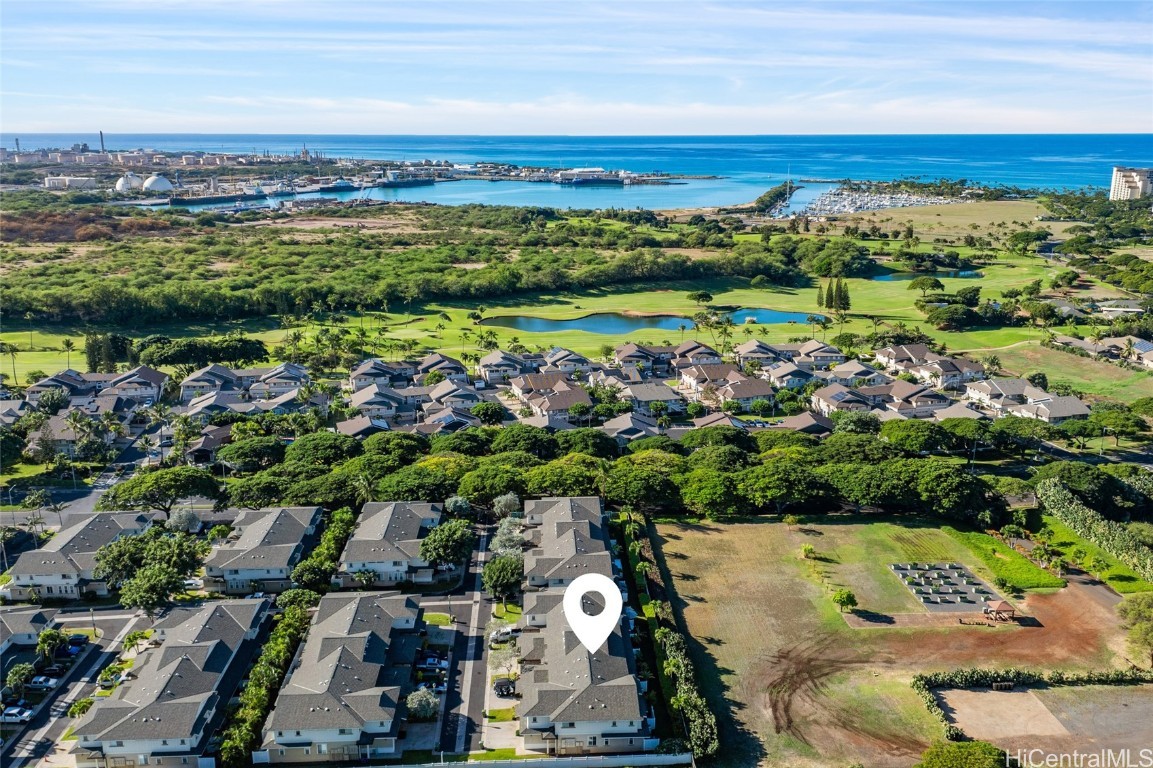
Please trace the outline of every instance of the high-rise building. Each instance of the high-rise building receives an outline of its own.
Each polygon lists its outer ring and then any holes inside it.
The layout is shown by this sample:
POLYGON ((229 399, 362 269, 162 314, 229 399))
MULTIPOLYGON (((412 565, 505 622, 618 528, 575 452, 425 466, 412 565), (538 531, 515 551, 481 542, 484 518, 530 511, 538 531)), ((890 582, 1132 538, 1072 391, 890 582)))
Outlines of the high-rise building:
POLYGON ((1109 197, 1110 200, 1130 200, 1145 197, 1153 191, 1153 168, 1138 168, 1114 167, 1109 197))

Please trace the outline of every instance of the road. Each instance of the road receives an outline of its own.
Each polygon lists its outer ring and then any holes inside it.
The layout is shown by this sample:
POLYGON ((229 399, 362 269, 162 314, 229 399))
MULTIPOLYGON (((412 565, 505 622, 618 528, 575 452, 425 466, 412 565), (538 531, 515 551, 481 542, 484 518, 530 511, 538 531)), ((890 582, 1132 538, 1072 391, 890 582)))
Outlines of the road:
MULTIPOLYGON (((49 488, 53 501, 67 505, 62 514, 66 522, 74 522, 95 512, 98 501, 105 492, 119 481, 131 476, 130 471, 120 475, 106 470, 93 480, 90 486, 79 485, 76 489, 68 488, 49 488)), ((146 452, 140 449, 137 438, 122 450, 113 463, 136 463, 146 457, 146 452)), ((3 515, 3 523, 16 527, 24 524, 35 510, 11 510, 3 515)), ((19 492, 9 494, 5 500, 12 504, 18 504, 23 497, 19 492)), ((44 519, 47 525, 59 525, 61 521, 51 514, 46 514, 44 519)), ((141 436, 154 432, 156 428, 149 428, 141 436)))
POLYGON ((0 756, 0 763, 6 768, 29 768, 51 753, 71 723, 66 711, 74 701, 91 695, 97 689, 92 681, 103 667, 112 662, 120 652, 123 638, 141 623, 147 623, 143 616, 119 609, 114 611, 63 613, 57 615, 66 633, 70 627, 90 629, 94 617, 96 627, 102 634, 81 662, 72 669, 62 685, 18 736, 8 745, 0 756))
POLYGON ((424 598, 420 602, 426 610, 450 613, 456 617, 456 637, 452 651, 454 663, 449 675, 441 737, 441 747, 445 752, 461 753, 481 749, 480 740, 487 679, 486 645, 484 631, 489 619, 489 599, 482 593, 481 572, 487 559, 489 532, 488 528, 482 528, 479 543, 460 586, 447 595, 424 598))

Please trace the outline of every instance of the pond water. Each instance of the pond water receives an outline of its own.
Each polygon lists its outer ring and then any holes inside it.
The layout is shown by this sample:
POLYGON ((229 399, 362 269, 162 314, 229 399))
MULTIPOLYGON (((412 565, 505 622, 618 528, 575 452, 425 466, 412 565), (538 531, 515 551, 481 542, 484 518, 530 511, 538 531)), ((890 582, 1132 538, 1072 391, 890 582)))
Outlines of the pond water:
POLYGON ((918 277, 924 276, 935 277, 939 279, 946 278, 978 278, 983 276, 978 270, 952 270, 950 271, 939 271, 934 273, 902 272, 893 272, 866 278, 875 281, 899 281, 912 280, 918 277))
MULTIPOLYGON (((659 330, 680 332, 682 324, 687 329, 694 327, 691 318, 673 315, 651 316, 633 316, 616 313, 597 313, 578 318, 560 320, 518 315, 491 317, 481 321, 482 325, 503 327, 531 333, 552 333, 575 330, 608 335, 624 335, 638 331, 659 330)), ((743 325, 750 317, 756 324, 784 324, 788 323, 805 324, 809 314, 800 312, 790 312, 767 309, 743 309, 728 314, 737 325, 743 325)))

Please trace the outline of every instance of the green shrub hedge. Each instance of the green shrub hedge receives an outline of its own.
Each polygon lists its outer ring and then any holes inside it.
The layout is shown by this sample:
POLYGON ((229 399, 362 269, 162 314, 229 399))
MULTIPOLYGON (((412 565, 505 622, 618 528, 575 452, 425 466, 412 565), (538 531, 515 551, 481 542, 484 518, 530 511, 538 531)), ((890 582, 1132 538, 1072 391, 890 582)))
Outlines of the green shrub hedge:
POLYGON ((1153 582, 1153 551, 1143 545, 1140 540, 1123 524, 1108 520, 1079 501, 1065 486, 1055 479, 1049 479, 1038 483, 1037 498, 1044 510, 1064 523, 1078 535, 1098 546, 1108 554, 1132 569, 1143 579, 1153 582))

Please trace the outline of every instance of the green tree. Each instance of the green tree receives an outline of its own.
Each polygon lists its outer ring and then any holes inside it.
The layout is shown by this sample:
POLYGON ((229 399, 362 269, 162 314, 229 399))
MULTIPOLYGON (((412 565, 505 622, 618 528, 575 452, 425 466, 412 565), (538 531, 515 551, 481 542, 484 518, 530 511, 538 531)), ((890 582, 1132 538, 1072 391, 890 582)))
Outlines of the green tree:
POLYGON ((982 741, 960 742, 936 742, 922 754, 921 759, 913 768, 1002 768, 1009 764, 1005 753, 993 745, 982 741))
POLYGON ((714 300, 714 296, 710 292, 702 290, 687 293, 687 298, 699 306, 709 304, 714 300))
POLYGON ((148 631, 144 630, 137 630, 128 633, 122 641, 122 649, 125 651, 134 651, 138 649, 139 644, 148 640, 150 635, 148 631))
MULTIPOLYGON (((824 486, 820 480, 808 467, 785 458, 771 459, 760 466, 751 468, 744 473, 741 483, 743 492, 750 502, 761 507, 772 506, 779 515, 790 505, 810 501, 822 495, 824 486)), ((788 525, 791 529, 796 524, 794 516, 786 516, 793 517, 794 522, 788 525)))
POLYGON ((217 459, 235 471, 250 472, 266 468, 284 461, 287 448, 281 438, 274 436, 262 436, 243 439, 221 447, 216 453, 217 459))
POLYGON ((493 499, 492 506, 493 514, 499 519, 503 519, 512 516, 519 516, 522 512, 521 500, 518 495, 514 493, 507 493, 493 499))
POLYGON ((50 661, 58 648, 68 645, 68 636, 60 630, 50 628, 42 630, 39 634, 37 639, 36 650, 45 661, 50 661))
POLYGON ((222 495, 216 478, 206 470, 190 467, 174 467, 140 474, 114 486, 102 496, 99 503, 101 509, 112 510, 139 509, 160 511, 167 518, 176 504, 183 499, 195 497, 204 497, 216 500, 222 495))
POLYGON ((486 591, 495 598, 500 598, 503 608, 507 608, 507 599, 519 591, 523 577, 523 559, 513 556, 498 556, 486 563, 482 572, 482 583, 486 591))
POLYGON ((669 477, 660 472, 621 461, 617 461, 610 471, 606 482, 605 493, 608 501, 613 504, 630 506, 640 509, 651 509, 657 507, 670 507, 676 505, 680 499, 677 487, 669 477))
POLYGON ((420 558, 434 566, 448 564, 460 565, 467 561, 471 554, 475 545, 476 537, 468 521, 457 519, 435 526, 421 542, 419 549, 420 558))
POLYGON ((36 674, 35 667, 29 663, 17 663, 10 668, 5 680, 7 686, 19 694, 23 694, 25 687, 32 679, 36 674))
POLYGON ((741 513, 745 500, 740 491, 740 487, 736 477, 732 475, 702 469, 692 471, 682 478, 679 484, 682 501, 687 508, 712 520, 727 518, 741 513))
POLYGON ((499 403, 488 401, 476 404, 470 409, 473 416, 480 420, 482 424, 495 426, 501 424, 506 417, 508 411, 499 403))
POLYGON ((890 421, 883 424, 880 433, 882 438, 905 451, 915 454, 925 453, 940 450, 946 442, 948 435, 940 426, 930 421, 911 419, 890 421))
POLYGON ((467 473, 462 477, 457 489, 458 493, 472 503, 488 507, 495 498, 507 493, 522 494, 525 489, 524 473, 499 465, 486 465, 467 473))
POLYGON ((686 415, 690 418, 695 419, 703 417, 706 413, 706 409, 704 405, 699 402, 693 401, 686 406, 686 415))
POLYGON ((542 459, 547 460, 554 458, 558 452, 558 444, 556 438, 547 431, 543 429, 524 424, 514 424, 500 430, 493 442, 492 448, 494 452, 498 453, 510 451, 523 451, 542 459))
POLYGON ((332 576, 337 566, 334 561, 309 557, 298 564, 292 571, 292 581, 300 585, 304 590, 318 593, 325 591, 331 587, 332 576))
POLYGON ((1127 630, 1127 635, 1130 646, 1137 652, 1149 655, 1150 664, 1153 665, 1153 593, 1146 592, 1127 596, 1117 607, 1117 612, 1127 630))
POLYGON ((172 567, 165 565, 149 565, 141 569, 121 585, 120 594, 120 602, 123 607, 141 609, 151 619, 169 603, 172 594, 181 591, 184 577, 172 567))
POLYGON ((875 414, 869 412, 849 411, 837 411, 832 418, 835 423, 834 432, 838 433, 861 434, 878 434, 881 430, 881 422, 875 414))
POLYGON ((839 589, 832 594, 832 601, 836 604, 842 613, 847 608, 855 608, 859 604, 853 592, 847 589, 839 589))
POLYGON ((429 688, 415 690, 406 697, 406 703, 408 710, 409 720, 415 722, 431 721, 436 718, 440 704, 439 699, 429 688))
POLYGON ((72 718, 78 718, 82 717, 90 710, 94 703, 94 699, 87 697, 74 701, 69 707, 67 711, 68 716, 72 718))
POLYGON ((618 453, 616 441, 598 429, 583 428, 560 431, 556 436, 560 452, 565 454, 572 453, 580 453, 606 459, 614 458, 618 453))
POLYGON ((929 291, 938 292, 943 291, 945 286, 939 279, 931 276, 919 276, 910 281, 907 287, 908 290, 918 290, 922 292, 922 297, 925 297, 929 291))
POLYGON ((297 438, 286 450, 284 456, 285 461, 311 464, 330 467, 359 455, 362 451, 362 446, 352 437, 330 432, 316 432, 297 438))

